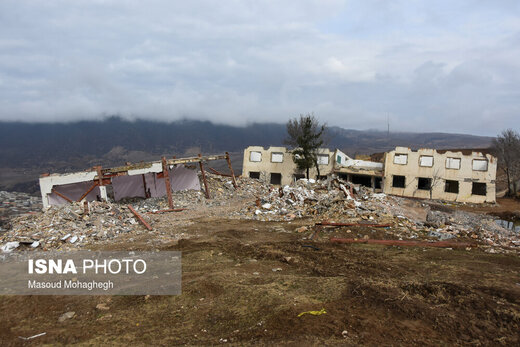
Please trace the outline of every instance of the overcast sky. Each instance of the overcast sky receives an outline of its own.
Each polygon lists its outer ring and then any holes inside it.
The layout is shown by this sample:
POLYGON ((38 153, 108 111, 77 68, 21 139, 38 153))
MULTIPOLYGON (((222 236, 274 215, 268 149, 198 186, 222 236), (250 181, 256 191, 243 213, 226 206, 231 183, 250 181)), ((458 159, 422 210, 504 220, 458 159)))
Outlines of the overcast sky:
POLYGON ((520 131, 520 1, 483 0, 415 1, 362 0, 358 1, 317 0, 271 1, 254 0, 220 1, 102 1, 88 0, 46 1, 0 0, 0 120, 59 121, 99 118, 116 113, 125 117, 163 120, 202 119, 237 125, 255 121, 284 121, 301 113, 312 112, 327 124, 357 129, 385 129, 388 115, 392 130, 454 132, 493 135, 507 126, 520 131))

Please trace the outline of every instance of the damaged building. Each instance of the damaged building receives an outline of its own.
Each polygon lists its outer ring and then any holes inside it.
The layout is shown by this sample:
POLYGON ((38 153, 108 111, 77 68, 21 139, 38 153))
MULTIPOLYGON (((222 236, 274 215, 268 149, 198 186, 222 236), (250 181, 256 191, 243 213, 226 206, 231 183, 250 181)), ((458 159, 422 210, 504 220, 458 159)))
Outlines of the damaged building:
MULTIPOLYGON (((338 149, 332 150, 323 148, 318 151, 318 161, 319 171, 315 168, 310 169, 310 177, 324 180, 334 175, 349 182, 369 187, 374 191, 398 196, 478 203, 488 202, 493 203, 496 199, 495 185, 497 165, 497 159, 484 150, 444 150, 426 149, 412 150, 406 147, 396 147, 395 150, 385 153, 381 162, 353 159, 338 149)), ((169 207, 174 208, 170 192, 189 189, 200 190, 202 181, 206 197, 210 197, 205 174, 204 163, 214 160, 226 160, 231 174, 222 174, 211 168, 207 168, 213 173, 230 177, 235 187, 237 186, 229 154, 223 155, 203 156, 167 159, 163 157, 161 161, 134 164, 112 168, 97 167, 81 172, 62 174, 45 174, 40 177, 40 185, 43 207, 75 202, 111 199, 116 202, 126 198, 144 198, 168 196, 169 207)), ((242 175, 274 185, 289 185, 297 180, 305 177, 305 172, 296 168, 292 151, 284 147, 273 147, 251 146, 244 149, 242 175)))
POLYGON ((474 203, 495 202, 496 198, 496 189, 495 185, 497 165, 496 158, 483 150, 478 151, 470 150, 451 150, 420 149, 415 151, 405 147, 396 147, 396 149, 385 154, 384 165, 384 192, 393 195, 474 203))
MULTIPOLYGON (((301 178, 305 178, 305 172, 298 170, 293 160, 293 155, 291 151, 284 147, 270 147, 266 149, 261 146, 250 146, 244 150, 243 167, 242 172, 244 176, 259 179, 265 182, 278 185, 288 185, 301 178)), ((319 177, 316 168, 310 169, 310 177, 321 179, 326 179, 329 175, 334 173, 341 177, 354 183, 361 184, 376 190, 382 188, 383 168, 383 164, 370 161, 352 159, 344 153, 337 149, 333 151, 326 148, 321 148, 318 152, 319 177)))
POLYGON ((236 182, 229 155, 228 152, 224 155, 202 156, 183 158, 177 158, 167 159, 163 157, 161 161, 147 162, 112 168, 95 167, 82 172, 59 174, 44 174, 39 179, 43 207, 58 205, 75 202, 101 200, 105 201, 109 198, 114 201, 119 201, 123 199, 139 197, 144 198, 168 196, 169 206, 173 208, 171 192, 189 189, 200 190, 199 169, 204 187, 206 198, 211 197, 206 181, 204 163, 215 160, 226 160, 229 168, 233 184, 236 189, 236 182))
MULTIPOLYGON (((382 162, 352 159, 340 150, 320 149, 318 153, 319 177, 316 168, 310 169, 310 178, 326 179, 332 173, 352 183, 370 187, 375 191, 381 191, 388 194, 401 196, 476 203, 495 202, 495 186, 497 159, 484 150, 457 150, 453 151, 429 149, 420 149, 415 151, 405 147, 396 147, 395 150, 385 153, 382 162)), ((304 172, 297 169, 292 157, 292 152, 284 147, 274 147, 250 146, 244 150, 243 167, 243 175, 277 185, 287 185, 305 176, 304 172)))

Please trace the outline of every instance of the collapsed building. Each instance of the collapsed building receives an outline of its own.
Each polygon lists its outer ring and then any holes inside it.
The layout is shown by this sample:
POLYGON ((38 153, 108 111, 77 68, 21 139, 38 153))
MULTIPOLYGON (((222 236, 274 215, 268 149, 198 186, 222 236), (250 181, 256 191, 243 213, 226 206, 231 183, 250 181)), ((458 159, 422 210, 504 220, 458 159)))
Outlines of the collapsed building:
MULTIPOLYGON (((476 203, 495 202, 496 198, 495 185, 497 165, 497 159, 484 150, 451 150, 420 149, 415 151, 405 147, 397 147, 393 150, 384 154, 382 163, 371 161, 354 159, 337 149, 333 151, 326 148, 319 149, 318 154, 319 175, 315 167, 310 170, 310 177, 322 179, 335 175, 355 184, 359 184, 392 195, 476 203)), ((243 167, 243 175, 276 185, 287 185, 305 176, 303 171, 297 169, 292 152, 284 147, 270 147, 265 149, 261 146, 250 146, 244 150, 243 167)))
POLYGON ((166 159, 164 156, 161 161, 146 162, 111 168, 94 167, 86 171, 62 174, 43 174, 39 179, 43 208, 53 205, 58 205, 75 202, 100 200, 105 202, 109 197, 116 202, 126 198, 140 197, 144 198, 168 196, 169 207, 173 209, 173 204, 171 192, 189 189, 197 190, 201 189, 197 168, 198 164, 204 186, 205 194, 208 199, 210 194, 205 175, 204 163, 215 160, 226 160, 230 171, 230 176, 236 189, 236 181, 228 152, 224 155, 200 156, 195 157, 166 159))

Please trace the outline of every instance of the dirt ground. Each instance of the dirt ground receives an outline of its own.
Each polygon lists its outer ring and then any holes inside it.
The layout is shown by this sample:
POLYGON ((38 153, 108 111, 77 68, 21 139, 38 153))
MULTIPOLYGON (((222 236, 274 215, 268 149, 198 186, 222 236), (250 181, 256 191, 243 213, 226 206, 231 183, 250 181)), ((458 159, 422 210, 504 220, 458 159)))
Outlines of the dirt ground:
POLYGON ((488 254, 477 248, 469 250, 334 244, 329 241, 329 237, 360 237, 374 232, 365 226, 322 230, 310 241, 313 229, 302 232, 295 230, 313 222, 305 219, 289 222, 267 222, 236 220, 220 217, 228 206, 218 209, 158 216, 154 222, 163 231, 174 233, 184 232, 187 237, 177 242, 161 243, 151 234, 137 238, 99 245, 97 249, 114 250, 182 250, 183 282, 182 294, 178 296, 0 296, 0 345, 5 346, 54 345, 215 345, 219 344, 252 345, 514 345, 520 344, 520 258, 512 254, 488 254), (57 322, 60 315, 73 310, 76 316, 63 322, 57 322), (325 314, 297 316, 300 312, 323 309, 325 314), (44 332, 43 336, 27 341, 20 339, 44 332), (95 309, 99 303, 105 303, 108 310, 95 309))

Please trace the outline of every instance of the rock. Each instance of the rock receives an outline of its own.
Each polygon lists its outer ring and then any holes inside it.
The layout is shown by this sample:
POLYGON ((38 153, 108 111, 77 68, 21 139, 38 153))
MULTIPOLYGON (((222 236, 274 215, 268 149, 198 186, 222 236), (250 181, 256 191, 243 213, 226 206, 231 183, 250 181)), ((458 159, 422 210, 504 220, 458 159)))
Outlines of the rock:
POLYGON ((65 320, 73 318, 75 316, 75 312, 73 311, 69 311, 71 312, 67 312, 61 315, 58 319, 59 322, 64 322, 65 320))
POLYGON ((19 242, 13 241, 15 242, 8 242, 4 245, 0 247, 0 248, 4 253, 8 253, 15 249, 19 247, 19 242))

